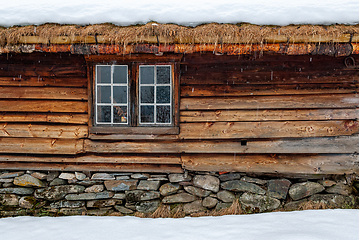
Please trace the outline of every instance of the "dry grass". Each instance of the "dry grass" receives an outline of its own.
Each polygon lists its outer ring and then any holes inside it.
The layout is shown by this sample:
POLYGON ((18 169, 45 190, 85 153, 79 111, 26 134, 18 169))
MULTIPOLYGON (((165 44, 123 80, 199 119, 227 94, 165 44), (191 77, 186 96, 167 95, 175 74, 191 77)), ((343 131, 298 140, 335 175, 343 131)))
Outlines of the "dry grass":
POLYGON ((299 210, 310 210, 327 209, 331 207, 329 206, 323 202, 318 202, 308 201, 304 203, 300 206, 299 210))
POLYGON ((164 205, 162 204, 159 208, 155 209, 157 210, 151 214, 151 218, 166 218, 170 217, 171 212, 170 211, 170 206, 168 205, 164 205))

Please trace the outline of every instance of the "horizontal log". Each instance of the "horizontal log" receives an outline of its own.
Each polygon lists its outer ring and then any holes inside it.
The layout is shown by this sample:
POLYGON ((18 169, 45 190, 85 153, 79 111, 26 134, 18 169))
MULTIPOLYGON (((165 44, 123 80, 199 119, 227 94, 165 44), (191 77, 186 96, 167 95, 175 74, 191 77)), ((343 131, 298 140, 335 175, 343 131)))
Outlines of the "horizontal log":
POLYGON ((33 156, 25 155, 27 156, 19 155, 0 155, 0 162, 26 162, 49 163, 74 163, 78 164, 85 163, 109 163, 124 164, 122 163, 131 164, 181 164, 181 160, 180 157, 176 156, 161 155, 155 156, 149 155, 143 156, 135 156, 113 155, 91 155, 70 157, 66 156, 33 156))
POLYGON ((0 112, 55 112, 61 113, 59 112, 78 113, 84 113, 88 111, 88 102, 84 101, 76 101, 54 100, 0 100, 0 112))
POLYGON ((76 88, 54 87, 41 87, 43 88, 35 87, 0 87, 0 98, 3 99, 11 98, 20 99, 41 99, 72 100, 88 100, 87 92, 89 91, 85 88, 76 88))
MULTIPOLYGON (((240 121, 244 122, 249 121, 288 121, 295 120, 293 121, 318 120, 342 120, 359 119, 359 108, 355 109, 313 109, 309 110, 305 109, 289 110, 228 110, 206 111, 180 111, 180 122, 207 122, 228 121, 233 122, 240 121)), ((1 114, 0 116, 0 122, 1 120, 1 114)))
POLYGON ((60 64, 52 65, 48 65, 45 63, 41 65, 37 65, 15 64, 8 64, 0 64, 0 76, 14 76, 14 74, 19 75, 26 76, 41 77, 45 76, 56 77, 80 76, 85 77, 87 69, 86 70, 86 65, 82 66, 76 65, 64 65, 60 64))
POLYGON ((27 154, 75 154, 82 153, 84 145, 83 139, 55 139, 33 138, 0 138, 0 153, 14 153, 18 154, 22 153, 27 154))
POLYGON ((239 172, 262 173, 293 174, 350 174, 359 174, 359 159, 358 155, 347 154, 335 155, 205 155, 183 155, 182 158, 184 169, 194 171, 218 171, 239 172))
POLYGON ((268 85, 187 85, 181 86, 181 97, 196 97, 201 96, 205 97, 224 96, 247 96, 270 95, 281 95, 304 94, 325 94, 354 93, 358 91, 359 84, 345 83, 340 84, 306 84, 268 85))
POLYGON ((3 86, 34 86, 39 87, 46 86, 69 87, 87 87, 87 78, 81 77, 64 77, 60 78, 52 77, 42 77, 44 76, 38 77, 40 76, 32 77, 15 75, 13 76, 8 77, 2 76, 0 76, 0 85, 3 86))
POLYGON ((35 123, 39 122, 48 123, 58 123, 79 124, 87 124, 88 122, 88 114, 80 114, 52 113, 19 113, 3 112, 1 113, 0 114, 0 122, 24 122, 35 123))
POLYGON ((29 65, 55 65, 59 64, 64 65, 77 65, 81 66, 82 65, 86 66, 86 62, 83 55, 75 55, 67 53, 48 53, 32 52, 31 54, 17 53, 8 54, 4 54, 0 55, 0 62, 8 64, 20 64, 18 63, 29 65))
POLYGON ((283 153, 300 153, 304 154, 311 153, 353 153, 358 151, 359 141, 359 136, 344 136, 342 137, 308 138, 296 139, 274 140, 249 140, 245 139, 231 140, 209 140, 183 141, 138 141, 134 142, 130 141, 112 142, 97 141, 85 140, 85 152, 102 153, 175 153, 235 153, 268 153, 272 154, 283 153))
POLYGON ((109 164, 95 163, 81 164, 47 163, 18 163, 0 162, 0 169, 15 170, 32 170, 55 171, 92 171, 115 172, 148 172, 171 173, 183 173, 183 170, 180 165, 160 164, 109 164))
POLYGON ((274 109, 317 108, 321 109, 328 108, 354 108, 359 107, 359 94, 331 94, 329 95, 305 95, 283 96, 264 96, 242 97, 231 97, 193 98, 182 98, 180 106, 181 110, 219 110, 223 109, 227 110, 234 109, 274 109))
POLYGON ((359 133, 359 125, 358 121, 350 120, 345 121, 295 121, 273 122, 217 122, 195 123, 185 123, 181 124, 180 138, 185 139, 225 139, 236 138, 243 139, 250 138, 293 138, 314 137, 337 136, 351 135, 359 133))
POLYGON ((2 123, 0 126, 0 137, 5 137, 14 138, 12 137, 20 138, 18 137, 25 138, 29 138, 33 137, 38 138, 84 138, 88 136, 88 125, 55 125, 33 124, 9 123, 2 123))

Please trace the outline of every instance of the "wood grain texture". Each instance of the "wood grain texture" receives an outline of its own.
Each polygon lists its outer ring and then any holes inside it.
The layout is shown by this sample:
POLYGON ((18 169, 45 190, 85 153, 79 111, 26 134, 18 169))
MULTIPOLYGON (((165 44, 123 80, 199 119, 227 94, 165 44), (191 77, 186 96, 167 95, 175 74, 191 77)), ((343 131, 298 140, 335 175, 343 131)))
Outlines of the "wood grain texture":
POLYGON ((79 101, 49 100, 0 100, 0 111, 3 112, 55 112, 59 113, 63 112, 74 113, 84 113, 88 111, 88 103, 85 101, 79 101))
POLYGON ((0 87, 0 98, 3 99, 41 99, 72 100, 87 100, 87 88, 76 88, 54 87, 0 87))
POLYGON ((67 77, 71 76, 86 77, 86 66, 70 65, 65 65, 60 63, 55 65, 48 65, 45 63, 41 65, 29 65, 18 63, 20 64, 12 64, 0 63, 0 76, 12 76, 16 75, 38 77, 67 77))
POLYGON ((88 122, 88 114, 65 113, 19 113, 7 112, 3 112, 1 113, 0 114, 0 122, 15 122, 38 123, 57 123, 78 124, 87 124, 88 122))
POLYGON ((54 77, 47 77, 39 76, 33 77, 25 76, 21 76, 14 74, 15 75, 9 77, 1 76, 0 74, 0 85, 3 86, 19 86, 17 87, 24 86, 28 86, 41 87, 45 86, 72 87, 87 87, 87 78, 81 77, 62 77, 58 78, 54 77))

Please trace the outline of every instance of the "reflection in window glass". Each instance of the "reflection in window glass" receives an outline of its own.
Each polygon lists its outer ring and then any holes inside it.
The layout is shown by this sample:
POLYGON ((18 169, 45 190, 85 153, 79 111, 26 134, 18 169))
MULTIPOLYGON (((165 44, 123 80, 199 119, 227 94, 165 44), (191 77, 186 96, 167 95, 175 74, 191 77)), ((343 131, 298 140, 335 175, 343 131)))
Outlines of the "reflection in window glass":
POLYGON ((114 66, 113 77, 113 83, 127 84, 127 77, 128 73, 127 66, 114 66))
POLYGON ((157 86, 156 102, 159 103, 170 103, 170 86, 157 86))
POLYGON ((154 66, 141 66, 140 69, 140 84, 154 84, 154 66))
POLYGON ((154 103, 154 86, 141 86, 141 103, 154 103))
POLYGON ((100 83, 111 83, 111 66, 97 66, 97 82, 100 83))
POLYGON ((111 121, 111 107, 109 106, 98 106, 97 109, 97 122, 108 123, 112 122, 111 121))
POLYGON ((141 106, 140 108, 141 118, 141 122, 144 123, 154 123, 154 106, 141 106))
POLYGON ((113 122, 116 123, 127 123, 127 107, 125 106, 114 106, 113 109, 113 113, 114 117, 113 122))
POLYGON ((171 121, 171 111, 170 106, 157 106, 156 117, 156 121, 159 123, 170 123, 171 121))
POLYGON ((170 76, 171 72, 170 70, 170 66, 157 66, 156 69, 156 76, 157 84, 170 84, 170 76))
POLYGON ((114 104, 126 104, 127 102, 127 86, 113 86, 113 92, 114 104))
POLYGON ((97 89, 97 95, 98 103, 111 103, 111 87, 109 86, 98 86, 97 89))

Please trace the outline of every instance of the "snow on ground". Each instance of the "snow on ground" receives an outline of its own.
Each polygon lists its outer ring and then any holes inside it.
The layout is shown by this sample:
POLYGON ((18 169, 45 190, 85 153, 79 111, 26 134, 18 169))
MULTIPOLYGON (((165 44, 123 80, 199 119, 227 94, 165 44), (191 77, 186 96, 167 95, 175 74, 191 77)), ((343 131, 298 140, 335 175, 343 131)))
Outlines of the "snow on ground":
POLYGON ((226 240, 234 239, 247 240, 336 240, 341 239, 350 240, 359 239, 358 230, 359 210, 338 210, 314 210, 290 212, 279 212, 259 214, 230 216, 171 219, 156 219, 129 217, 95 217, 83 216, 61 217, 54 218, 50 217, 21 217, 0 219, 0 239, 23 240, 73 240, 84 239, 89 240, 116 239, 132 240, 136 239, 177 240, 217 240, 221 239, 226 240))
POLYGON ((163 0, 133 0, 129 1, 109 0, 105 1, 93 0, 10 0, 1 2, 0 11, 0 26, 5 26, 33 24, 39 24, 50 22, 68 24, 79 24, 83 25, 108 22, 120 25, 128 25, 136 23, 146 23, 150 21, 156 21, 162 23, 176 23, 184 25, 195 25, 208 22, 229 23, 249 22, 253 24, 269 24, 280 25, 309 23, 314 24, 333 24, 337 23, 350 24, 359 23, 359 0, 353 0, 269 0, 183 0, 179 1, 163 0))

